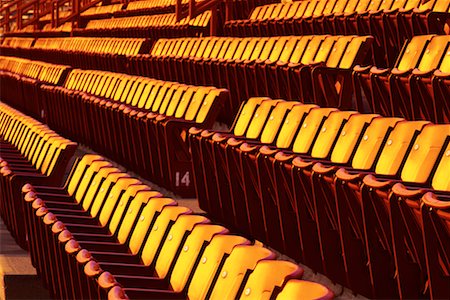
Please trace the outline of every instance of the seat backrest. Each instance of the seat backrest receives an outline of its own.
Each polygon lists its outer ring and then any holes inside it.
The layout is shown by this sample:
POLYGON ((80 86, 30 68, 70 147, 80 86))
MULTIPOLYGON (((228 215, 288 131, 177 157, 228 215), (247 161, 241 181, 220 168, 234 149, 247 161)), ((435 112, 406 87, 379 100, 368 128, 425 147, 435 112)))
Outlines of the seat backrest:
POLYGON ((210 243, 206 248, 194 272, 191 283, 188 288, 188 295, 189 299, 206 299, 208 292, 213 286, 214 282, 219 274, 220 268, 235 247, 246 245, 250 245, 250 241, 240 236, 232 235, 219 235, 214 237, 210 243))
POLYGON ((443 35, 445 36, 436 36, 432 38, 424 52, 420 60, 418 67, 419 70, 424 71, 430 71, 436 69, 439 65, 441 60, 445 55, 446 51, 449 46, 450 42, 450 36, 443 35))
POLYGON ((327 36, 314 36, 309 42, 302 56, 300 62, 303 64, 308 64, 312 62, 313 61, 315 56, 322 43, 326 40, 327 36))
POLYGON ((311 110, 302 123, 300 128, 296 136, 292 147, 292 151, 296 153, 309 153, 310 150, 321 126, 324 121, 332 112, 336 112, 338 110, 334 108, 317 108, 311 110))
POLYGON ((321 16, 323 14, 323 10, 324 10, 326 5, 327 5, 328 0, 319 0, 319 1, 314 9, 313 14, 313 16, 321 16))
POLYGON ((384 146, 376 164, 375 171, 377 174, 384 175, 388 175, 392 176, 397 174, 406 156, 411 144, 415 140, 417 133, 418 135, 425 125, 429 124, 429 122, 423 121, 403 121, 398 123, 390 134, 384 146))
POLYGON ((240 296, 240 299, 271 299, 275 290, 282 287, 289 279, 296 278, 300 278, 304 271, 297 265, 288 261, 276 260, 263 260, 258 263, 254 270, 250 275, 240 296))
POLYGON ((328 0, 324 8, 322 13, 323 15, 327 15, 331 14, 333 10, 335 5, 336 5, 337 0, 328 0))
POLYGON ((306 51, 307 50, 307 46, 312 38, 312 36, 303 36, 296 44, 291 56, 290 57, 287 61, 288 62, 295 63, 299 63, 303 55, 306 51))
POLYGON ((310 4, 311 1, 295 1, 291 7, 290 11, 286 16, 286 18, 298 17, 302 17, 307 8, 310 4))
POLYGON ((299 105, 301 102, 289 101, 284 101, 277 104, 270 114, 269 118, 267 120, 262 131, 260 142, 270 144, 274 142, 274 140, 278 133, 280 129, 280 127, 284 120, 286 116, 295 105, 299 105))
POLYGON ((308 5, 302 15, 296 15, 297 18, 297 16, 305 18, 313 16, 313 12, 314 12, 316 6, 318 5, 319 1, 316 0, 312 0, 308 2, 308 5))
POLYGON ((93 202, 101 201, 100 202, 105 201, 106 195, 106 190, 105 186, 110 185, 110 180, 103 186, 104 182, 109 175, 115 174, 119 174, 122 172, 118 168, 112 167, 103 167, 105 168, 100 168, 93 178, 83 197, 82 202, 82 206, 85 211, 89 211, 93 202))
POLYGON ((331 161, 335 163, 345 164, 349 162, 362 135, 367 126, 375 119, 379 115, 371 114, 356 114, 351 116, 348 121, 342 129, 335 145, 331 154, 331 161))
POLYGON ((289 39, 284 46, 284 47, 278 59, 280 61, 284 62, 288 62, 290 57, 291 57, 293 52, 295 48, 298 43, 303 37, 290 37, 289 39))
POLYGON ((432 11, 439 12, 448 12, 450 9, 450 2, 446 0, 436 0, 434 7, 433 6, 432 11))
POLYGON ((407 158, 401 172, 401 179, 406 182, 423 183, 428 182, 430 174, 446 141, 448 141, 450 134, 450 125, 446 124, 444 125, 429 125, 425 127, 417 138, 412 149, 407 158))
MULTIPOLYGON (((191 210, 185 207, 180 206, 176 206, 176 202, 172 200, 162 210, 155 220, 154 215, 150 215, 151 219, 149 218, 144 219, 140 218, 138 224, 134 230, 130 240, 130 249, 134 255, 139 254, 143 263, 148 266, 155 262, 155 258, 163 245, 163 242, 171 228, 171 227, 180 216, 193 214, 191 210)), ((161 199, 157 199, 158 203, 161 199)))
POLYGON ((340 13, 344 12, 346 6, 349 1, 350 0, 338 0, 335 5, 333 9, 332 13, 340 13))
POLYGON ((449 174, 450 166, 450 144, 447 144, 445 151, 443 151, 442 155, 440 158, 438 166, 433 176, 432 182, 432 186, 434 190, 450 192, 450 178, 449 174))
POLYGON ((415 68, 418 64, 424 50, 431 39, 434 35, 424 35, 422 36, 414 36, 409 42, 406 46, 406 49, 401 53, 396 64, 397 69, 401 71, 406 71, 415 68))
POLYGON ((313 145, 311 152, 311 156, 315 158, 327 158, 330 154, 332 150, 334 145, 339 137, 342 130, 345 125, 351 116, 358 114, 352 111, 336 111, 331 113, 320 128, 316 139, 313 145))
POLYGON ((283 100, 268 100, 261 103, 253 115, 245 135, 246 137, 251 139, 255 139, 259 137, 264 126, 265 125, 269 115, 274 107, 283 100))
POLYGON ((367 128, 364 132, 363 136, 358 145, 355 153, 352 159, 352 168, 362 170, 367 170, 372 168, 378 156, 387 137, 396 125, 404 119, 398 118, 375 118, 367 128))
POLYGON ((244 135, 253 117, 254 113, 262 102, 270 99, 271 98, 259 97, 253 97, 246 101, 242 106, 236 118, 232 127, 232 133, 237 136, 241 136, 244 135))
POLYGON ((373 41, 373 36, 359 36, 354 38, 353 38, 347 46, 346 50, 339 64, 339 68, 344 69, 348 69, 353 68, 357 64, 362 63, 365 56, 371 45, 373 41))
POLYGON ((322 43, 316 53, 313 60, 308 63, 313 63, 313 62, 317 63, 322 62, 326 62, 333 48, 337 41, 342 40, 338 37, 327 37, 322 43))
POLYGON ((447 49, 445 54, 440 64, 439 69, 441 71, 444 73, 450 73, 450 45, 447 49))
POLYGON ((357 5, 355 9, 355 12, 360 13, 367 11, 371 2, 373 2, 370 0, 360 0, 357 5))
POLYGON ((160 278, 166 278, 170 273, 176 259, 182 249, 181 248, 188 236, 196 225, 201 224, 209 224, 210 222, 206 217, 202 216, 187 214, 181 214, 176 220, 174 224, 171 227, 167 235, 164 239, 162 248, 154 259, 156 259, 155 268, 156 272, 160 278))
POLYGON ((296 133, 297 133, 301 124, 308 113, 313 109, 319 107, 312 104, 301 104, 299 105, 295 105, 290 111, 287 115, 279 131, 276 141, 276 147, 281 149, 290 147, 292 143, 296 133))
POLYGON ((353 36, 343 36, 345 37, 340 37, 334 44, 327 58, 326 59, 326 63, 327 67, 331 68, 335 68, 338 67, 339 63, 341 60, 343 55, 346 50, 349 43, 350 43, 353 38, 353 36))
POLYGON ((220 273, 213 287, 206 296, 210 299, 235 299, 238 295, 238 293, 241 288, 248 273, 253 271, 259 261, 273 259, 277 256, 274 253, 268 249, 260 246, 252 245, 253 246, 245 245, 240 246, 235 246, 229 257, 228 257, 220 270, 220 273))
MULTIPOLYGON (((182 292, 192 277, 193 270, 198 263, 207 245, 216 235, 228 234, 228 230, 222 226, 216 225, 205 225, 201 224, 196 226, 189 236, 188 236, 176 261, 171 274, 170 279, 171 286, 175 292, 182 292)), ((163 251, 157 260, 163 259, 163 251)))

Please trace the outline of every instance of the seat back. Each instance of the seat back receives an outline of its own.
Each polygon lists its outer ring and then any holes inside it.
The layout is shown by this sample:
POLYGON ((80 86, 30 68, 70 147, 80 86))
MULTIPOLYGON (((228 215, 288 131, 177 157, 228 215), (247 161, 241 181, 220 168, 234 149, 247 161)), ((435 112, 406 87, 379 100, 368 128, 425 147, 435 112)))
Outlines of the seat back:
POLYGON ((427 182, 440 153, 441 153, 443 147, 448 140, 450 135, 450 125, 428 125, 423 129, 421 134, 417 138, 412 149, 407 158, 401 172, 401 179, 405 182, 423 183, 427 182))
POLYGON ((240 296, 240 299, 256 298, 259 299, 271 299, 274 293, 278 292, 279 289, 283 287, 286 282, 290 279, 299 278, 303 275, 303 271, 299 266, 287 261, 277 260, 263 260, 258 263, 246 282, 243 292, 240 296))
POLYGON ((268 260, 273 259, 277 256, 271 251, 266 248, 254 245, 250 246, 246 245, 235 246, 229 257, 225 261, 217 277, 212 290, 210 289, 206 297, 212 299, 236 298, 242 288, 247 275, 256 267, 257 263, 263 260, 268 260))
POLYGON ((223 264, 235 247, 246 245, 250 245, 250 241, 242 237, 233 235, 219 235, 214 237, 205 250, 194 272, 191 283, 189 285, 187 294, 190 299, 206 299, 210 289, 213 287, 215 281, 219 275, 220 269, 223 264))

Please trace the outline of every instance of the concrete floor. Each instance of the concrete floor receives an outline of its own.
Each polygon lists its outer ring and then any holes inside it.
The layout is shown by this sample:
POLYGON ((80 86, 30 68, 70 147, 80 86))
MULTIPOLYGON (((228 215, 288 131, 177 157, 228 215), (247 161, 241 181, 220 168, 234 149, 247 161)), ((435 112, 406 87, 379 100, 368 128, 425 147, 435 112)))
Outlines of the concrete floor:
POLYGON ((49 295, 47 291, 42 285, 40 279, 37 277, 35 268, 32 266, 29 254, 17 245, 2 221, 0 220, 0 299, 10 300, 15 299, 49 299, 49 295))

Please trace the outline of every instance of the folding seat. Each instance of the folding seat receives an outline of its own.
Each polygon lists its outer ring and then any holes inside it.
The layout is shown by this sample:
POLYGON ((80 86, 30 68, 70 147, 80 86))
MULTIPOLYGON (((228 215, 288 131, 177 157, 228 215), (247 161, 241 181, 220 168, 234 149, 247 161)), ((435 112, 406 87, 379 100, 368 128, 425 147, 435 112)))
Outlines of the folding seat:
POLYGON ((403 45, 405 41, 414 36, 411 26, 408 26, 409 20, 414 10, 420 10, 427 9, 433 6, 434 1, 428 1, 422 4, 420 0, 406 0, 403 5, 399 7, 395 7, 395 2, 392 7, 398 8, 398 11, 392 8, 389 12, 384 15, 383 19, 385 47, 388 60, 394 62, 397 54, 403 45))
MULTIPOLYGON (((397 183, 392 186, 392 192, 389 197, 390 222, 391 226, 393 246, 399 291, 402 297, 421 297, 428 294, 429 271, 427 270, 423 236, 425 228, 422 219, 417 217, 421 215, 420 208, 420 200, 422 196, 428 190, 432 189, 438 191, 448 192, 450 184, 448 174, 450 147, 448 143, 450 137, 447 137, 446 145, 440 150, 439 157, 434 168, 432 178, 430 184, 426 183, 411 184, 414 180, 409 179, 404 183, 397 183), (413 252, 408 252, 412 248, 417 250, 413 252)), ((445 297, 448 293, 443 293, 439 296, 438 290, 434 292, 433 298, 445 297)))
MULTIPOLYGON (((70 230, 69 236, 73 239, 72 232, 77 232, 77 239, 84 240, 77 243, 77 248, 80 244, 84 247, 94 248, 96 246, 107 247, 113 249, 114 244, 110 242, 117 239, 119 243, 124 243, 131 226, 136 218, 137 214, 144 205, 146 208, 155 204, 160 206, 169 205, 174 205, 174 201, 156 200, 151 196, 158 196, 158 193, 153 192, 143 193, 141 192, 136 195, 135 199, 125 206, 128 209, 126 214, 119 203, 109 226, 111 230, 112 235, 106 231, 102 234, 95 226, 83 224, 79 225, 71 224, 62 224, 65 233, 59 235, 64 235, 70 230), (118 223, 120 216, 123 216, 123 220, 118 223), (98 241, 101 243, 97 244, 93 241, 98 241)), ((51 228, 50 236, 45 232, 46 228, 41 228, 41 235, 44 235, 44 242, 47 241, 44 245, 40 242, 43 249, 43 255, 59 260, 61 262, 48 261, 50 274, 59 273, 70 272, 74 269, 70 266, 71 260, 67 261, 64 256, 65 250, 70 252, 72 244, 64 245, 68 241, 63 241, 54 228, 51 228), (58 244, 52 245, 52 235, 58 244), (45 234, 47 237, 45 241, 45 234)), ((51 279, 59 281, 59 286, 71 284, 67 281, 77 280, 77 278, 63 278, 63 275, 51 279)), ((48 213, 44 218, 45 227, 49 225, 46 221, 47 217, 53 213, 48 213)), ((114 251, 120 251, 121 247, 116 246, 114 251)), ((129 188, 124 194, 129 194, 131 190, 129 188)), ((52 285, 55 286, 54 282, 52 285)))
POLYGON ((302 1, 300 2, 294 1, 289 8, 289 10, 284 17, 271 20, 268 20, 268 29, 271 34, 276 35, 289 35, 293 34, 293 28, 292 24, 293 20, 301 17, 305 11, 310 2, 311 1, 302 1))
MULTIPOLYGON (((336 5, 335 1, 327 1, 319 0, 310 15, 305 12, 301 19, 297 20, 297 25, 300 29, 301 34, 323 34, 324 32, 323 24, 325 15, 329 15, 332 11, 336 5)), ((347 0, 344 0, 346 4, 347 0)))
POLYGON ((291 3, 279 3, 275 4, 272 4, 273 9, 271 11, 268 15, 269 9, 267 10, 265 15, 263 19, 256 21, 258 22, 253 22, 252 26, 253 28, 253 36, 270 36, 271 34, 267 29, 267 23, 271 20, 278 18, 284 18, 291 5, 291 3))
MULTIPOLYGON (((96 271, 92 271, 100 269, 100 265, 107 268, 120 267, 120 263, 138 263, 141 259, 145 261, 152 255, 149 250, 149 240, 146 241, 147 237, 151 236, 150 228, 158 229, 158 225, 163 225, 159 222, 160 216, 166 216, 168 212, 176 216, 190 213, 189 209, 182 207, 177 207, 175 200, 168 198, 153 198, 147 193, 138 193, 121 219, 113 236, 105 235, 78 234, 72 237, 76 239, 78 245, 82 248, 87 250, 83 255, 88 255, 94 259, 87 264, 83 261, 67 256, 70 254, 72 245, 65 245, 67 259, 73 270, 79 270, 77 278, 82 286, 88 287, 89 293, 93 295, 99 294, 100 296, 106 292, 98 287, 98 281, 100 274, 96 271), (144 200, 149 197, 149 200, 144 200)), ((151 247, 157 248, 159 244, 158 240, 151 239, 155 244, 151 247)), ((112 223, 117 223, 116 213, 115 212, 112 223)), ((163 230, 159 235, 164 234, 164 228, 160 228, 163 230)), ((141 268, 141 273, 145 270, 141 268)))
POLYGON ((364 28, 358 28, 358 20, 361 15, 367 15, 370 10, 373 10, 373 6, 379 5, 379 0, 375 1, 365 0, 359 0, 354 10, 354 11, 339 15, 336 15, 335 18, 334 30, 335 34, 345 34, 349 35, 353 34, 362 35, 368 35, 371 33, 367 30, 364 30, 364 28))
MULTIPOLYGON (((216 273, 223 256, 231 253, 233 247, 240 245, 247 245, 251 243, 248 240, 240 236, 227 235, 227 230, 223 227, 217 225, 201 224, 197 224, 186 238, 180 242, 178 238, 173 239, 181 233, 174 233, 171 240, 167 237, 156 261, 154 273, 147 273, 142 276, 130 275, 126 275, 114 276, 118 282, 123 284, 125 293, 131 298, 164 298, 168 297, 173 298, 184 298, 189 289, 198 270, 216 273), (176 243, 170 243, 174 239, 176 243)), ((201 280, 208 280, 208 278, 201 278, 201 280)))
MULTIPOLYGON (((261 47, 259 44, 249 59, 242 57, 242 63, 238 62, 235 68, 235 72, 234 76, 229 76, 233 73, 228 71, 227 78, 229 83, 227 87, 231 90, 237 89, 239 92, 236 98, 241 101, 248 98, 264 94, 258 87, 264 83, 260 83, 256 70, 262 67, 267 60, 273 61, 277 61, 288 43, 293 38, 289 37, 281 37, 277 38, 269 38, 265 44, 261 47), (240 76, 244 78, 243 87, 239 80, 240 76), (234 87, 230 84, 234 82, 236 83, 236 87, 234 87)), ((264 44, 264 38, 259 42, 264 44)))
POLYGON ((180 136, 183 132, 187 132, 188 128, 194 126, 206 128, 211 127, 217 116, 220 108, 226 102, 228 95, 227 91, 222 89, 215 89, 208 87, 200 88, 193 94, 191 99, 187 100, 186 91, 171 119, 171 112, 172 102, 168 107, 165 116, 160 116, 156 118, 158 130, 157 144, 160 153, 158 162, 167 186, 181 195, 189 195, 193 193, 193 184, 190 183, 192 170, 191 171, 190 155, 188 147, 184 139, 180 136))
POLYGON ((286 249, 291 257, 303 262, 315 270, 323 270, 320 255, 317 251, 318 239, 313 233, 317 230, 315 220, 308 215, 309 200, 313 201, 308 188, 308 182, 296 182, 294 186, 302 191, 298 192, 292 188, 293 183, 291 173, 294 174, 294 167, 291 162, 296 153, 305 157, 309 154, 317 158, 327 156, 336 134, 344 121, 349 118, 352 112, 339 112, 334 109, 313 109, 302 123, 301 129, 294 139, 291 150, 285 150, 278 152, 262 149, 261 153, 269 153, 265 159, 261 158, 260 162, 262 175, 269 177, 261 177, 261 192, 265 222, 272 241, 279 241, 280 245, 272 245, 278 248, 286 249), (312 147, 313 141, 316 146, 316 139, 329 142, 322 145, 324 153, 318 154, 319 146, 312 147), (318 134, 321 127, 326 129, 318 134), (272 226, 268 224, 281 224, 278 226, 272 226), (281 237, 281 242, 278 237, 281 237))
MULTIPOLYGON (((229 155, 233 154, 233 150, 238 147, 246 140, 258 140, 271 113, 278 103, 285 102, 281 100, 268 100, 260 103, 256 110, 250 111, 251 115, 249 120, 245 118, 241 120, 235 127, 235 131, 241 131, 240 138, 227 134, 214 134, 210 140, 207 140, 206 147, 207 151, 211 151, 213 166, 212 171, 215 177, 205 176, 207 193, 216 195, 220 205, 212 204, 210 213, 217 219, 227 223, 229 226, 238 228, 244 232, 250 233, 250 229, 248 221, 248 213, 244 203, 237 203, 232 196, 237 195, 242 188, 238 182, 232 179, 234 174, 238 174, 238 165, 229 163, 229 155), (233 205, 240 205, 245 207, 243 209, 239 209, 233 205), (217 211, 218 207, 222 208, 217 211)), ((210 173, 204 172, 205 175, 210 173)), ((252 109, 251 105, 248 109, 252 109)))
MULTIPOLYGON (((25 148, 26 158, 32 163, 26 165, 22 164, 15 167, 14 163, 8 164, 2 168, 2 185, 4 190, 9 192, 4 194, 6 204, 9 208, 11 214, 9 218, 13 218, 13 223, 10 228, 13 232, 13 235, 21 246, 26 248, 26 228, 24 222, 16 220, 16 216, 22 213, 23 209, 22 204, 18 199, 20 199, 21 188, 26 182, 37 184, 59 184, 64 176, 63 175, 69 161, 72 157, 76 148, 76 144, 57 136, 56 134, 50 131, 33 132, 32 142, 24 144, 25 148)), ((2 158, 4 159, 8 156, 2 152, 2 158)))
POLYGON ((304 35, 304 29, 301 24, 303 19, 311 18, 315 9, 319 2, 319 0, 312 0, 310 1, 305 1, 305 4, 301 4, 293 17, 288 19, 284 22, 285 24, 284 30, 285 30, 287 34, 304 35))
POLYGON ((191 80, 194 84, 199 85, 206 85, 206 82, 211 79, 206 77, 208 75, 203 73, 204 64, 216 58, 220 57, 220 53, 224 53, 227 49, 230 44, 235 38, 218 38, 214 44, 213 48, 206 48, 202 58, 195 58, 191 63, 190 70, 191 77, 194 76, 191 80))
MULTIPOLYGON (((208 203, 210 199, 217 199, 217 190, 215 194, 211 194, 215 189, 211 190, 212 186, 207 184, 207 179, 214 179, 207 175, 214 171, 214 166, 208 162, 215 161, 212 156, 213 154, 210 143, 214 134, 219 132, 199 129, 195 127, 191 127, 188 137, 191 155, 192 155, 193 177, 200 208, 214 216, 220 215, 222 211, 218 205, 208 203), (214 207, 218 211, 213 211, 214 207)), ((244 135, 256 110, 263 101, 268 100, 268 98, 252 98, 241 105, 241 107, 229 132, 230 133, 236 136, 240 136, 244 135)), ((220 132, 223 136, 226 132, 220 132)))
MULTIPOLYGON (((315 266, 321 269, 331 278, 339 282, 344 283, 344 278, 342 262, 333 252, 335 249, 328 238, 323 236, 324 230, 322 222, 327 219, 323 215, 322 208, 315 205, 319 205, 317 201, 318 193, 314 179, 315 174, 315 163, 324 159, 333 162, 337 162, 336 158, 337 152, 341 158, 350 159, 351 155, 355 152, 355 148, 362 137, 362 132, 372 121, 376 116, 374 115, 355 115, 350 117, 348 122, 344 127, 339 127, 339 123, 342 122, 342 115, 332 113, 327 120, 332 122, 326 122, 322 127, 321 132, 315 142, 311 152, 311 158, 300 156, 292 160, 292 171, 291 175, 292 181, 292 186, 289 190, 294 193, 297 205, 297 210, 300 214, 299 218, 300 226, 300 233, 302 237, 303 245, 311 242, 310 249, 304 249, 303 257, 314 262, 315 266), (310 252, 320 244, 321 254, 321 267, 318 263, 317 258, 313 261, 314 255, 310 252), (335 143, 331 152, 329 137, 324 145, 322 140, 331 128, 334 128, 330 134, 335 143), (306 227, 311 218, 309 214, 313 214, 313 222, 310 224, 316 226, 311 228, 306 227), (318 155, 318 149, 326 150, 318 155), (338 117, 338 122, 334 122, 335 117, 338 117), (328 144, 328 147, 318 148, 322 146, 328 144), (301 212, 303 206, 307 211, 301 212), (338 149, 346 149, 344 152, 338 149), (317 236, 314 234, 317 229, 317 236), (328 245, 330 248, 325 249, 328 245), (312 243, 319 243, 315 245, 312 243)), ((330 233, 330 240, 332 231, 330 233)))
MULTIPOLYGON (((394 275, 399 271, 395 268, 395 264, 391 225, 389 219, 392 214, 389 204, 389 196, 392 185, 398 181, 398 177, 388 176, 366 175, 363 180, 363 184, 361 190, 361 202, 364 219, 364 231, 367 255, 370 262, 369 267, 373 284, 373 288, 377 293, 386 292, 387 295, 395 295, 397 287, 394 275), (382 286, 383 290, 379 290, 382 286)), ((395 167, 397 171, 401 165, 400 179, 406 183, 410 182, 421 183, 427 182, 434 167, 435 163, 445 144, 448 139, 448 125, 428 125, 422 131, 413 144, 409 145, 408 152, 405 160, 390 165, 389 168, 395 167)), ((414 293, 422 293, 424 286, 417 284, 412 288, 414 293)), ((406 292, 399 289, 400 293, 406 292)))
POLYGON ((449 237, 448 220, 448 210, 449 212, 447 193, 435 192, 427 192, 422 198, 421 215, 423 226, 423 233, 428 274, 430 293, 431 299, 445 298, 450 294, 446 284, 448 281, 448 255, 447 253, 449 237))
MULTIPOLYGON (((226 153, 219 155, 226 156, 226 164, 223 165, 224 170, 220 169, 215 172, 226 173, 231 178, 229 190, 231 205, 233 209, 230 216, 224 218, 227 220, 234 218, 233 224, 242 228, 249 228, 248 234, 264 242, 267 240, 264 227, 264 221, 260 216, 261 210, 260 201, 254 198, 257 198, 258 186, 256 182, 258 181, 258 173, 252 170, 255 165, 257 149, 265 144, 273 144, 288 114, 297 106, 303 107, 305 111, 299 110, 294 110, 299 114, 303 114, 311 108, 308 106, 304 107, 299 102, 289 101, 288 102, 282 101, 275 106, 268 117, 258 137, 251 139, 246 139, 235 137, 228 139, 227 144, 226 153)), ((227 200, 221 198, 222 203, 227 200)), ((220 185, 219 189, 224 189, 220 185)), ((252 129, 250 124, 249 130, 252 129)))
POLYGON ((448 19, 448 14, 447 14, 450 9, 450 2, 443 0, 434 0, 434 5, 431 9, 419 10, 421 9, 414 10, 411 22, 414 34, 423 34, 429 33, 445 34, 445 24, 448 19))
MULTIPOLYGON (((444 123, 450 119, 447 113, 449 109, 445 109, 445 103, 439 93, 433 93, 433 91, 439 91, 439 85, 433 85, 436 79, 437 83, 441 77, 435 74, 444 74, 449 72, 450 53, 449 48, 445 49, 440 58, 438 58, 439 53, 433 54, 435 60, 440 60, 437 70, 428 72, 417 69, 412 70, 411 75, 408 81, 410 96, 411 96, 410 101, 412 108, 414 118, 419 119, 426 119, 438 123, 444 123), (433 108, 429 107, 429 102, 433 103, 433 108)), ((430 51, 424 55, 420 65, 425 65, 425 56, 430 56, 431 51, 442 51, 441 47, 445 47, 445 41, 442 41, 442 37, 434 37, 441 42, 439 46, 435 43, 429 46, 430 51)))
MULTIPOLYGON (((246 278, 249 271, 253 270, 259 262, 266 260, 271 260, 276 258, 276 255, 271 251, 266 248, 256 245, 244 245, 240 246, 235 246, 229 257, 227 257, 220 270, 220 274, 214 283, 213 287, 209 289, 205 297, 212 299, 235 298, 239 297, 242 292, 242 285, 246 278)), ((189 291, 188 296, 194 294, 189 291)), ((191 284, 197 285, 197 282, 191 284)))
POLYGON ((179 70, 182 75, 179 81, 191 84, 201 84, 201 80, 197 81, 197 77, 196 70, 193 66, 196 60, 199 60, 210 57, 211 53, 215 47, 220 47, 224 39, 215 37, 216 38, 207 38, 203 40, 199 47, 197 52, 189 57, 185 58, 181 61, 181 66, 179 70), (216 46, 217 41, 220 43, 216 46))
POLYGON ((377 37, 374 44, 374 54, 380 51, 379 55, 375 57, 376 61, 375 65, 390 67, 394 65, 397 53, 399 52, 401 45, 398 45, 397 32, 395 22, 400 11, 408 11, 418 6, 419 2, 418 0, 402 0, 400 1, 392 1, 387 4, 381 3, 378 12, 373 14, 370 18, 371 18, 370 30, 372 35, 377 37), (384 54, 382 58, 381 52, 384 54))
POLYGON ((278 76, 277 75, 277 67, 287 62, 292 58, 297 55, 301 57, 301 52, 307 47, 304 47, 311 38, 311 36, 305 36, 301 37, 291 37, 286 43, 278 58, 274 53, 273 57, 270 57, 263 62, 255 66, 255 81, 262 82, 264 84, 258 84, 256 88, 261 90, 261 88, 265 89, 264 94, 273 98, 285 98, 285 92, 281 90, 284 88, 280 85, 278 76), (300 52, 300 55, 296 51, 300 52))
POLYGON ((338 64, 336 64, 339 56, 330 55, 328 62, 331 67, 329 67, 325 64, 314 67, 311 73, 314 93, 314 101, 316 104, 342 108, 343 109, 355 108, 356 104, 351 101, 353 93, 353 88, 351 84, 352 76, 352 70, 354 66, 364 61, 373 41, 373 37, 368 36, 364 37, 354 37, 347 45, 344 53, 340 59, 338 64))
POLYGON ((418 66, 410 73, 402 74, 395 69, 391 71, 389 81, 390 97, 393 109, 393 114, 397 116, 403 116, 409 119, 415 120, 420 119, 430 120, 434 119, 435 113, 433 109, 430 109, 429 104, 426 99, 416 102, 411 102, 411 86, 410 82, 416 82, 422 79, 422 77, 430 76, 432 72, 438 68, 440 63, 445 56, 450 44, 450 38, 447 36, 435 36, 430 41, 421 57, 418 66))
MULTIPOLYGON (((436 5, 438 1, 436 0, 432 0, 424 3, 419 2, 416 7, 411 8, 407 10, 404 9, 400 9, 398 14, 396 20, 393 20, 394 25, 397 30, 397 43, 400 50, 406 40, 410 40, 413 36, 427 34, 426 25, 418 23, 417 14, 427 13, 433 10, 436 5), (412 22, 413 20, 417 22, 416 26, 412 22)), ((446 10, 449 4, 445 4, 445 10, 446 10)), ((436 32, 430 32, 433 33, 438 33, 436 32)), ((444 9, 442 6, 441 9, 444 9)))
POLYGON ((256 295, 259 299, 270 299, 275 298, 280 291, 289 280, 302 278, 303 273, 303 269, 297 265, 287 261, 277 260, 263 260, 258 263, 248 279, 244 287, 243 292, 240 297, 240 299, 247 299, 256 295))
POLYGON ((293 279, 287 282, 283 289, 278 295, 276 299, 278 300, 301 299, 321 299, 325 300, 334 298, 334 294, 327 288, 319 283, 301 280, 293 279))
MULTIPOLYGON (((320 45, 312 58, 305 64, 297 64, 295 65, 291 64, 292 67, 289 71, 289 78, 290 82, 288 84, 292 90, 290 90, 290 99, 299 99, 304 102, 313 102, 314 96, 313 92, 312 69, 324 65, 328 68, 336 68, 343 55, 345 50, 350 46, 354 36, 344 37, 326 37, 320 45)), ((327 106, 327 103, 314 101, 314 103, 325 106, 327 106)), ((303 54, 302 61, 306 61, 308 55, 303 54)), ((337 106, 335 105, 328 105, 329 106, 337 106)))
MULTIPOLYGON (((333 150, 330 162, 323 162, 315 163, 312 168, 311 179, 312 183, 315 212, 317 216, 319 234, 322 251, 323 259, 327 269, 331 269, 336 263, 338 259, 334 257, 335 253, 344 253, 341 247, 339 227, 334 225, 334 220, 338 220, 338 213, 335 209, 329 210, 322 209, 326 207, 336 207, 336 202, 335 198, 329 196, 336 188, 334 183, 335 173, 338 169, 348 164, 354 169, 365 171, 371 171, 382 148, 387 139, 390 132, 402 119, 396 118, 375 118, 365 130, 363 130, 359 136, 359 140, 353 140, 356 144, 347 148, 354 149, 353 153, 349 153, 342 155, 345 151, 339 148, 341 144, 339 139, 333 150), (341 154, 341 158, 336 158, 341 154)), ((370 295, 371 289, 369 277, 369 273, 358 273, 356 277, 348 273, 348 268, 345 268, 347 277, 347 285, 354 291, 364 295, 370 295)), ((352 253, 356 260, 356 255, 362 255, 363 252, 352 253)), ((347 129, 346 136, 349 136, 347 129)))
MULTIPOLYGON (((360 189, 364 175, 373 171, 345 168, 341 168, 335 172, 335 195, 341 243, 348 277, 350 282, 350 286, 354 286, 363 285, 362 280, 367 279, 369 271, 365 244, 364 223, 361 206, 360 189)), ((383 175, 395 174, 401 166, 402 162, 419 132, 429 122, 421 121, 402 121, 396 125, 389 135, 388 139, 383 141, 383 149, 377 161, 374 169, 376 173, 383 175)), ((373 297, 392 297, 395 293, 393 284, 389 289, 385 285, 383 289, 373 289, 364 295, 373 297)), ((370 285, 377 287, 380 283, 374 280, 370 280, 370 285)))
POLYGON ((286 95, 285 99, 292 100, 296 99, 301 100, 299 92, 291 92, 295 90, 296 86, 292 84, 291 77, 291 73, 295 71, 295 68, 305 65, 311 62, 314 58, 323 41, 328 37, 326 36, 307 36, 302 38, 300 42, 297 45, 295 50, 289 60, 284 62, 283 61, 277 62, 276 69, 276 76, 280 92, 281 91, 285 91, 286 95))
POLYGON ((287 3, 282 3, 277 6, 274 10, 270 18, 260 21, 258 25, 259 26, 260 36, 269 36, 276 35, 277 31, 281 32, 280 35, 287 34, 281 31, 275 25, 275 23, 280 21, 286 18, 292 17, 295 13, 298 7, 298 3, 296 6, 292 1, 287 3))
MULTIPOLYGON (((389 81, 390 69, 367 66, 362 66, 358 65, 354 67, 353 80, 353 84, 355 87, 355 93, 357 105, 359 107, 365 107, 369 106, 371 111, 375 113, 379 113, 388 116, 393 116, 393 108, 390 100, 389 81)), ((395 69, 400 73, 408 73, 417 66, 424 51, 433 36, 431 34, 426 36, 416 36, 405 46, 399 56, 398 61, 395 66, 395 69)))
MULTIPOLYGON (((383 34, 383 29, 382 25, 376 26, 380 23, 374 22, 379 20, 383 14, 383 10, 389 10, 394 2, 389 0, 387 1, 375 0, 370 2, 366 10, 367 11, 360 12, 359 11, 355 18, 347 18, 348 27, 356 28, 358 35, 370 35, 374 36, 374 42, 371 51, 372 63, 381 68, 388 66, 385 58, 383 34)), ((401 1, 396 1, 399 5, 401 1)))

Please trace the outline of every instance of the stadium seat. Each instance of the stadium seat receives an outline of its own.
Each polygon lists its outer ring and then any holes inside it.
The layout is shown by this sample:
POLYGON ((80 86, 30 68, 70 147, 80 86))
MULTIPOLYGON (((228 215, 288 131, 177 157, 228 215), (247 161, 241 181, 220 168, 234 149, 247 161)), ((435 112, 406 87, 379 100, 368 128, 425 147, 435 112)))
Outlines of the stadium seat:
POLYGON ((2 125, 1 138, 1 180, 2 194, 1 215, 7 227, 12 233, 18 244, 23 248, 27 249, 26 236, 26 227, 24 221, 17 217, 23 214, 23 205, 18 201, 21 197, 21 188, 25 183, 44 184, 60 184, 68 164, 76 149, 77 144, 61 137, 44 125, 10 107, 0 102, 1 108, 2 125))

